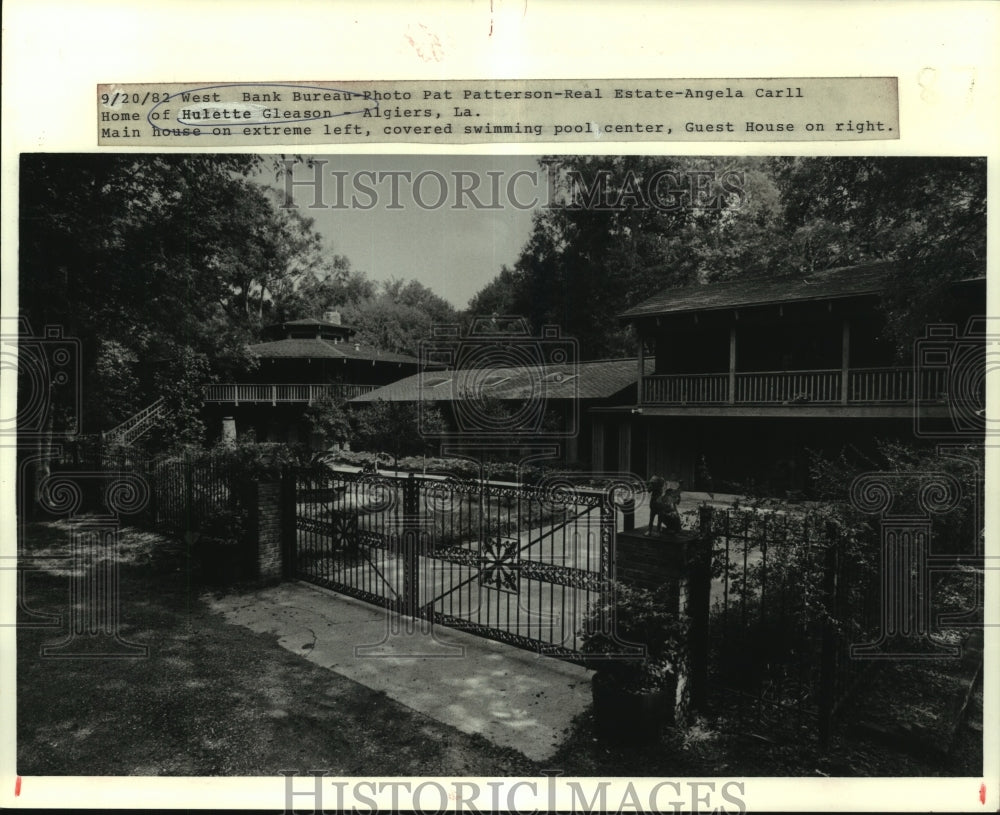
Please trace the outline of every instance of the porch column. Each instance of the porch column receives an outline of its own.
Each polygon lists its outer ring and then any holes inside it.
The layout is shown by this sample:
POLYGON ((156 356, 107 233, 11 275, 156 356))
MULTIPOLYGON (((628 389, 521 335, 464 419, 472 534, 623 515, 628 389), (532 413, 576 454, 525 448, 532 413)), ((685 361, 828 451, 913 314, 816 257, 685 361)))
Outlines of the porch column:
POLYGON ((599 418, 594 418, 592 425, 591 465, 593 471, 598 472, 603 471, 604 463, 604 425, 603 420, 599 418))
POLYGON ((728 400, 729 404, 733 404, 735 400, 735 382, 736 360, 736 326, 735 322, 730 328, 729 355, 728 395, 728 400))
POLYGON ((618 469, 622 472, 631 472, 631 453, 632 431, 631 421, 626 417, 619 426, 619 433, 618 440, 619 444, 618 469))
POLYGON ((565 456, 567 462, 572 463, 580 460, 580 452, 579 441, 576 435, 571 436, 567 436, 565 445, 563 449, 566 451, 565 456))
POLYGON ((850 326, 850 318, 845 316, 842 321, 842 354, 841 377, 841 391, 840 395, 841 403, 846 405, 848 401, 849 387, 849 376, 850 326))
POLYGON ((641 326, 637 322, 636 327, 638 338, 638 356, 637 405, 642 407, 643 401, 644 379, 644 342, 641 330, 641 326))

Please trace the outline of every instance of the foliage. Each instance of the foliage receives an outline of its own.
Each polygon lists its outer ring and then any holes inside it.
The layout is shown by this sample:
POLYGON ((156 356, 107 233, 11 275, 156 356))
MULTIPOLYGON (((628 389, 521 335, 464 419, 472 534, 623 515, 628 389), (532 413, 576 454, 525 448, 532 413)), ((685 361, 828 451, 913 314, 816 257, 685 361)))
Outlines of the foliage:
MULTIPOLYGON (((986 255, 986 159, 974 158, 886 157, 771 158, 769 166, 781 191, 785 222, 799 243, 808 245, 812 267, 841 266, 872 260, 900 260, 900 269, 881 305, 887 319, 887 331, 901 356, 909 351, 914 337, 921 335, 924 324, 948 320, 951 301, 949 283, 966 275, 983 273, 986 255)), ((806 258, 801 257, 797 267, 804 268, 806 258)))
MULTIPOLYGON (((713 578, 724 584, 730 612, 717 607, 715 628, 729 641, 723 650, 739 681, 751 681, 747 666, 777 665, 804 658, 818 648, 819 624, 830 623, 846 642, 869 642, 876 639, 882 564, 881 536, 882 512, 865 505, 856 478, 865 477, 874 485, 873 499, 886 490, 894 497, 886 513, 902 518, 930 517, 933 554, 973 554, 982 531, 982 449, 977 447, 923 448, 879 439, 875 456, 866 457, 848 449, 833 459, 813 454, 811 469, 817 500, 795 503, 751 493, 736 501, 729 510, 715 513, 714 530, 718 538, 713 557, 713 578), (953 479, 954 507, 944 512, 928 512, 926 489, 941 475, 953 479), (836 601, 831 608, 827 596, 831 551, 837 555, 836 601)), ((931 595, 916 598, 937 611, 971 611, 976 599, 975 583, 982 577, 969 569, 932 575, 931 595)))
POLYGON ((513 268, 502 268, 499 277, 469 301, 471 315, 514 314, 525 316, 536 331, 544 324, 559 324, 566 335, 579 339, 582 359, 634 353, 633 342, 615 318, 617 313, 668 286, 697 282, 701 273, 724 277, 732 268, 744 274, 758 270, 768 271, 780 255, 768 238, 777 213, 777 195, 766 174, 758 170, 759 160, 676 158, 637 156, 567 156, 542 158, 557 191, 557 200, 535 217, 533 231, 513 268), (742 190, 735 194, 722 187, 723 178, 734 184, 737 173, 743 172, 742 190), (660 206, 652 206, 644 192, 654 186, 660 194, 660 206))
POLYGON ((194 533, 195 555, 200 551, 199 544, 204 540, 234 546, 245 542, 250 510, 248 502, 254 493, 254 485, 261 480, 278 478, 286 466, 301 466, 310 462, 310 455, 306 447, 272 443, 259 443, 240 440, 233 443, 222 443, 207 449, 197 445, 190 445, 154 460, 151 470, 152 486, 161 502, 167 501, 174 510, 166 513, 171 532, 181 539, 194 533))
POLYGON ((21 159, 20 306, 37 333, 46 325, 60 325, 66 335, 82 341, 86 429, 108 429, 125 410, 151 403, 159 395, 165 369, 196 357, 220 374, 247 369, 245 347, 260 319, 251 303, 297 250, 295 230, 301 228, 275 209, 261 189, 246 179, 265 162, 264 158, 233 155, 162 155, 158 154, 74 155, 29 154, 21 159), (129 401, 117 395, 124 384, 129 385, 129 401))
POLYGON ((141 407, 137 399, 139 379, 136 373, 139 361, 136 352, 119 340, 103 338, 98 341, 93 380, 96 392, 95 397, 88 406, 93 408, 94 412, 102 417, 107 428, 114 427, 132 415, 141 407))
POLYGON ((405 456, 431 453, 437 447, 437 438, 444 429, 444 423, 438 408, 430 403, 418 404, 390 401, 380 399, 353 411, 351 415, 354 428, 354 438, 361 448, 375 452, 386 452, 398 459, 405 456))
POLYGON ((420 342, 430 337, 432 325, 455 323, 459 317, 451 304, 417 281, 392 280, 379 284, 368 279, 364 272, 351 270, 349 260, 338 255, 331 265, 318 272, 301 276, 274 298, 274 316, 282 320, 316 316, 328 310, 339 310, 344 322, 356 329, 355 340, 359 343, 395 352, 417 355, 420 342))
POLYGON ((344 399, 332 394, 326 394, 316 400, 305 410, 303 418, 310 432, 318 434, 324 447, 328 447, 334 443, 343 443, 351 437, 351 420, 344 399))
POLYGON ((561 325, 565 335, 579 338, 583 359, 634 353, 634 344, 614 316, 665 288, 735 278, 776 277, 882 260, 901 261, 900 271, 883 303, 890 337, 902 354, 927 323, 949 320, 948 282, 971 272, 982 274, 985 255, 985 162, 979 159, 836 157, 768 158, 692 158, 629 156, 567 156, 542 158, 559 194, 554 202, 535 217, 533 231, 512 268, 506 267, 469 302, 469 315, 516 314, 526 317, 536 330, 548 323, 561 325), (652 187, 660 193, 659 206, 651 206, 645 191, 652 187), (659 177, 671 180, 667 185, 652 182, 659 177))
POLYGON ((818 497, 831 505, 839 522, 853 526, 871 519, 851 499, 851 487, 856 477, 870 473, 891 489, 893 494, 892 513, 918 517, 924 514, 931 514, 935 552, 972 553, 982 533, 984 498, 983 488, 984 458, 983 447, 975 445, 950 445, 944 448, 914 445, 890 439, 876 439, 874 455, 864 456, 852 450, 846 450, 833 459, 812 455, 811 476, 818 497), (942 474, 956 487, 954 506, 946 511, 928 511, 925 490, 936 478, 937 474, 942 474))
POLYGON ((606 678, 625 689, 639 691, 666 687, 684 658, 687 630, 685 623, 673 609, 666 588, 653 591, 615 581, 604 602, 590 606, 580 631, 582 650, 606 678), (631 654, 629 646, 644 646, 643 655, 631 654))
POLYGON ((164 439, 163 446, 168 450, 202 443, 205 437, 206 429, 201 414, 204 385, 211 381, 211 363, 207 355, 185 345, 173 346, 165 365, 157 372, 154 380, 156 389, 164 397, 167 412, 160 421, 159 431, 164 439))
POLYGON ((294 445, 277 442, 261 442, 239 439, 234 442, 220 442, 208 449, 194 449, 172 459, 177 460, 191 461, 197 464, 210 464, 229 468, 241 474, 241 478, 248 481, 265 477, 275 477, 286 467, 294 467, 308 465, 313 457, 305 445, 294 445))

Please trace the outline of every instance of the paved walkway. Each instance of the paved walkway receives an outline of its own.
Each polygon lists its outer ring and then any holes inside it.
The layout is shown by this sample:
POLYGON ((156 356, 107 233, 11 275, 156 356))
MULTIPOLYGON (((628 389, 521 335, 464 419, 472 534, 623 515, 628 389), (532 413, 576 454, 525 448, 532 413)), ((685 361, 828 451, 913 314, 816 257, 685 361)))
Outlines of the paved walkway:
POLYGON ((430 631, 422 621, 415 621, 415 630, 391 631, 388 613, 376 607, 305 583, 284 583, 273 588, 210 599, 208 604, 228 620, 257 632, 277 635, 279 644, 297 654, 463 732, 480 735, 498 745, 515 748, 534 761, 545 762, 567 735, 572 719, 590 705, 590 671, 570 663, 538 656, 531 652, 437 625, 430 631))

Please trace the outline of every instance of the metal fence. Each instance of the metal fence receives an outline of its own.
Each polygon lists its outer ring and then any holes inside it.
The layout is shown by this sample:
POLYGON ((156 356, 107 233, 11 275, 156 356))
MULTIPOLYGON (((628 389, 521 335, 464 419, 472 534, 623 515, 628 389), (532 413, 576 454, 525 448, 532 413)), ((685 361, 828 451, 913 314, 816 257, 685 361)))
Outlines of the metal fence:
POLYGON ((573 658, 580 651, 578 632, 589 605, 598 600, 610 579, 611 539, 614 533, 614 513, 599 491, 573 490, 563 491, 466 479, 307 471, 298 471, 285 500, 294 504, 294 535, 293 572, 296 576, 405 613, 545 653, 573 658))
MULTIPOLYGON (((580 658, 579 630, 589 606, 607 597, 613 559, 617 508, 601 490, 562 490, 458 478, 335 471, 325 468, 270 470, 267 479, 279 479, 285 576, 307 580, 400 612, 563 658, 580 658)), ((859 547, 878 552, 876 541, 847 540, 820 513, 752 509, 708 510, 701 523, 711 525, 713 553, 708 636, 710 709, 758 732, 808 726, 826 740, 834 716, 872 663, 850 659, 849 645, 874 640, 880 621, 878 574, 871 561, 856 557, 859 547)), ((243 541, 256 496, 255 483, 261 476, 229 461, 207 458, 140 463, 137 457, 124 457, 115 468, 140 473, 149 481, 150 503, 141 520, 189 540, 243 541)))
POLYGON ((229 462, 210 460, 177 460, 146 464, 143 473, 150 485, 150 503, 147 519, 151 524, 186 533, 196 533, 224 537, 239 537, 243 530, 249 510, 246 488, 247 479, 229 462))
POLYGON ((714 550, 709 639, 712 692, 717 708, 734 716, 740 724, 764 730, 804 726, 816 728, 822 740, 828 738, 832 719, 871 664, 849 658, 850 643, 866 641, 879 624, 878 575, 869 563, 847 556, 847 541, 828 520, 817 514, 732 509, 713 513, 714 550))

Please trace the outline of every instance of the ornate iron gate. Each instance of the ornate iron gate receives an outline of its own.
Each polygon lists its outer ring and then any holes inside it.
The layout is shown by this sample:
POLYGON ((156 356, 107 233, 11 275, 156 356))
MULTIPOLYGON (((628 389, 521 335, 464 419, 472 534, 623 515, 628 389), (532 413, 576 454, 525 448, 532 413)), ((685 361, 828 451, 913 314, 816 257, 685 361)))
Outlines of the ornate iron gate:
POLYGON ((411 616, 570 660, 579 656, 578 632, 589 605, 606 597, 611 576, 616 513, 607 492, 558 485, 530 487, 448 478, 342 473, 328 471, 295 473, 293 575, 411 616))

